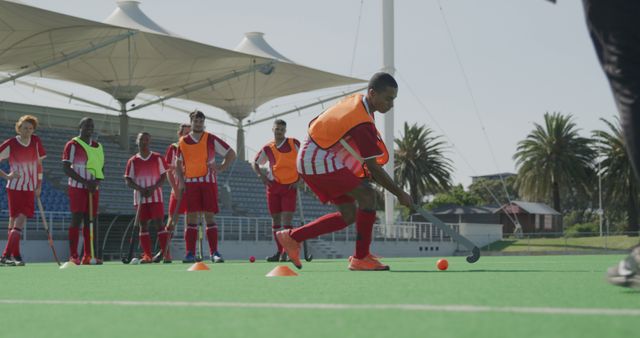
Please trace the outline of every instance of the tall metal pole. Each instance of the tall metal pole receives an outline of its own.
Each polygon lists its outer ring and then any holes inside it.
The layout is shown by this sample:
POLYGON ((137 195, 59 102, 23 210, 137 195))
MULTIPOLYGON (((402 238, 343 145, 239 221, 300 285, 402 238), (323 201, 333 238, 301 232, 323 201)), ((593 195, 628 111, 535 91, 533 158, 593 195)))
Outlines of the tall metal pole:
POLYGON ((602 238, 603 234, 603 219, 602 198, 602 190, 601 169, 601 161, 598 161, 598 176, 599 196, 599 207, 598 211, 599 219, 599 229, 600 235, 602 238))
MULTIPOLYGON (((394 0, 382 0, 383 58, 383 66, 382 71, 394 75, 395 71, 394 60, 394 0)), ((394 110, 390 109, 384 116, 384 141, 388 149, 389 155, 389 161, 384 167, 387 173, 393 178, 394 174, 395 153, 394 150, 394 110)), ((385 223, 388 226, 393 224, 394 196, 389 192, 385 190, 385 223)))

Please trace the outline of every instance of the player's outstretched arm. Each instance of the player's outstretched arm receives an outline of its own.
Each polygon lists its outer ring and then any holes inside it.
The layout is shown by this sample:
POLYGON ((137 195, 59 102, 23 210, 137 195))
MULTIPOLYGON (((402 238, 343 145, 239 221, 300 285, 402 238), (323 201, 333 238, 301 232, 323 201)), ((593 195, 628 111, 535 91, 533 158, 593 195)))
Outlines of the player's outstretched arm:
POLYGON ((410 208, 412 207, 412 201, 410 195, 397 186, 393 180, 379 164, 377 163, 375 158, 371 158, 364 161, 366 162, 367 168, 371 174, 372 178, 379 184, 389 191, 397 197, 399 202, 403 205, 410 208))

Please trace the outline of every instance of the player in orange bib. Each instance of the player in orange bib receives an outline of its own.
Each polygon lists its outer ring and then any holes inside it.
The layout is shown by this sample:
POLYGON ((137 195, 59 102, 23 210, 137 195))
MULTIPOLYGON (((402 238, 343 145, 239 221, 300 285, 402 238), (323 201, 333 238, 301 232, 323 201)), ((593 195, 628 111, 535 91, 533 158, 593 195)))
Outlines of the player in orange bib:
POLYGON ((366 95, 353 95, 344 99, 322 113, 309 124, 308 133, 309 137, 302 143, 297 160, 297 169, 304 181, 323 203, 331 202, 337 206, 338 212, 323 216, 299 228, 279 231, 276 236, 296 267, 301 269, 300 254, 300 243, 305 240, 342 229, 355 221, 357 234, 355 253, 350 259, 349 269, 370 271, 389 270, 389 266, 380 262, 369 250, 376 215, 374 210, 375 192, 369 181, 373 180, 396 196, 402 205, 412 207, 411 197, 399 187, 381 166, 388 161, 388 154, 375 125, 374 112, 386 113, 392 107, 398 91, 398 85, 393 77, 386 73, 377 73, 370 79, 366 95))
POLYGON ((262 148, 255 158, 252 167, 254 171, 266 186, 267 203, 272 219, 272 232, 278 249, 275 254, 266 258, 268 262, 287 261, 286 254, 277 239, 276 234, 281 228, 292 229, 292 220, 296 206, 298 174, 296 167, 296 159, 300 143, 297 139, 285 137, 286 131, 286 121, 277 118, 273 125, 274 140, 262 148), (268 163, 269 165, 266 174, 259 167, 268 163))
POLYGON ((236 158, 236 153, 228 144, 216 136, 205 131, 205 115, 200 111, 190 113, 192 131, 180 139, 177 160, 176 171, 178 182, 179 194, 183 191, 187 210, 187 226, 185 230, 186 253, 183 262, 188 263, 195 262, 196 244, 198 233, 197 227, 199 213, 203 213, 206 223, 206 236, 209 244, 211 261, 215 263, 223 263, 224 259, 218 250, 218 229, 214 215, 218 213, 217 174, 227 169, 236 158), (214 163, 216 154, 223 157, 223 161, 219 164, 214 163))

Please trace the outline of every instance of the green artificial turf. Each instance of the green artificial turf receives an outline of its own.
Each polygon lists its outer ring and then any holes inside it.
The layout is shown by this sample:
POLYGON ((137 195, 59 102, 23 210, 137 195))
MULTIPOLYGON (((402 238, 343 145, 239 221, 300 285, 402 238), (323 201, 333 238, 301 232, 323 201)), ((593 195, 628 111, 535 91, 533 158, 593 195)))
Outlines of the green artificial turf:
POLYGON ((277 263, 229 261, 223 264, 210 265, 211 271, 187 272, 187 264, 129 266, 118 263, 108 263, 102 266, 82 266, 60 271, 55 264, 29 264, 25 267, 0 267, 0 276, 3 286, 0 309, 4 319, 0 337, 393 337, 624 337, 637 335, 640 309, 640 292, 611 286, 604 282, 604 270, 622 257, 599 255, 589 256, 482 257, 476 264, 467 264, 462 257, 451 257, 449 271, 436 271, 436 258, 383 259, 392 267, 392 272, 349 272, 345 260, 319 260, 307 263, 297 277, 264 277, 277 263), (403 309, 320 308, 314 304, 401 304, 460 305, 527 308, 635 309, 635 314, 626 315, 490 312, 434 311, 403 309), (136 301, 171 302, 167 304, 43 304, 44 300, 61 301, 136 301), (306 309, 277 308, 278 304, 312 304, 306 309), (174 302, 218 302, 214 305, 198 306, 174 302), (245 304, 270 304, 251 309, 245 304), (21 304, 7 304, 16 299, 21 304))

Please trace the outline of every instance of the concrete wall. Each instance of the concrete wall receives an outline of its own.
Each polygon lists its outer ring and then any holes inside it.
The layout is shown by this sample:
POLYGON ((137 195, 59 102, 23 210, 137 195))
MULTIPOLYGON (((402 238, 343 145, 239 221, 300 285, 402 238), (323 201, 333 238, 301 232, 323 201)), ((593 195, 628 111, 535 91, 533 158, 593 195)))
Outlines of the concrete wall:
MULTIPOLYGON (((451 242, 426 242, 388 241, 386 242, 374 242, 371 246, 371 252, 382 257, 429 257, 452 256, 456 248, 456 244, 451 242)), ((328 257, 326 253, 315 250, 312 246, 311 251, 315 258, 346 258, 354 254, 355 246, 355 242, 344 242, 331 242, 330 244, 336 253, 328 257)))
POLYGON ((479 247, 482 247, 488 244, 502 239, 502 230, 503 224, 487 224, 465 223, 460 223, 460 234, 467 238, 479 247))

